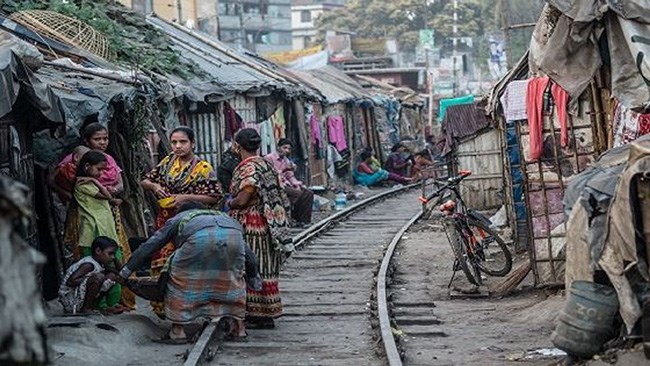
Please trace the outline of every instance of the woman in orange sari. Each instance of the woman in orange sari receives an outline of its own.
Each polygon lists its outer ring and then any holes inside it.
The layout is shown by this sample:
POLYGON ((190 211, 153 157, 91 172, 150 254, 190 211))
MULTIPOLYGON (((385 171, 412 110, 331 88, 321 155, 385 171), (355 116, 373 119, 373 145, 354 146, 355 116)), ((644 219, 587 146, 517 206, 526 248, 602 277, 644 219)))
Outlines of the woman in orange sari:
MULTIPOLYGON (((163 159, 152 171, 145 175, 141 183, 143 188, 154 193, 159 199, 160 210, 155 223, 155 230, 159 229, 165 224, 167 220, 175 215, 178 208, 185 202, 190 201, 199 202, 207 206, 215 206, 222 200, 223 194, 214 170, 210 164, 194 155, 195 139, 195 132, 190 127, 178 127, 171 131, 170 139, 172 153, 163 159)), ((155 277, 160 276, 169 257, 174 251, 174 245, 169 243, 153 256, 151 264, 151 274, 155 277)), ((160 317, 164 317, 163 303, 151 302, 153 309, 160 317)))

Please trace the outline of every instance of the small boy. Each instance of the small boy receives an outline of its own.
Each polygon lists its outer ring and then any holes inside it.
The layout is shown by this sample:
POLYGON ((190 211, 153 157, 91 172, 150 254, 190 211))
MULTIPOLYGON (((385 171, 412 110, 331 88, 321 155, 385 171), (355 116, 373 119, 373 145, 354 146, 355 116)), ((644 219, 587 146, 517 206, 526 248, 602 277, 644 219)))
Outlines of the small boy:
MULTIPOLYGON (((62 284, 59 290, 59 300, 63 307, 65 312, 74 314, 81 313, 91 313, 95 307, 100 297, 115 285, 117 276, 113 273, 107 273, 106 268, 108 265, 116 261, 115 255, 118 248, 117 242, 110 238, 103 236, 96 237, 91 245, 92 255, 84 257, 70 267, 67 271, 62 284)), ((120 268, 117 262, 115 268, 120 268)))

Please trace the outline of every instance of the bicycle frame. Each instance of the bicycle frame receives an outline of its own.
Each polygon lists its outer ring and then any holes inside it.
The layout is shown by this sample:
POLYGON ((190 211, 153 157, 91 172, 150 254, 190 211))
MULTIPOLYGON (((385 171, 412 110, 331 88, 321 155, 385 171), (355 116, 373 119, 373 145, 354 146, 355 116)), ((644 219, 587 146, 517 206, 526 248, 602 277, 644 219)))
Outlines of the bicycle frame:
MULTIPOLYGON (((451 191, 455 205, 452 212, 447 214, 447 217, 453 220, 456 227, 457 232, 461 234, 467 246, 467 254, 473 265, 476 266, 474 257, 478 256, 480 260, 485 260, 485 255, 483 252, 483 247, 479 245, 472 231, 467 224, 467 218, 471 218, 491 224, 490 220, 481 214, 470 209, 466 205, 458 189, 458 185, 467 175, 458 176, 450 178, 447 183, 425 199, 423 202, 430 202, 433 198, 438 198, 436 205, 441 203, 446 192, 451 191)), ((486 234, 482 229, 478 228, 481 239, 486 238, 486 234)))

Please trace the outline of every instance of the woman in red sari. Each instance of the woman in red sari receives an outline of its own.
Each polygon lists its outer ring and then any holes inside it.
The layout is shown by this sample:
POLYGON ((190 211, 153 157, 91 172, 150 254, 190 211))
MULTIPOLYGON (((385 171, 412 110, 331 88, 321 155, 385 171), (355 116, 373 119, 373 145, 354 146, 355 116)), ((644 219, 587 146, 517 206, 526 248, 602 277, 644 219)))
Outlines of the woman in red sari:
MULTIPOLYGON (((222 200, 223 194, 214 170, 210 164, 194 155, 195 141, 195 133, 190 127, 178 127, 171 131, 170 139, 172 153, 163 159, 152 171, 145 175, 141 183, 143 188, 152 192, 159 198, 160 210, 155 223, 155 229, 157 230, 164 226, 168 219, 176 215, 177 210, 184 202, 191 201, 198 202, 208 206, 214 206, 222 200)), ((173 243, 169 243, 153 256, 151 267, 152 276, 156 277, 160 275, 167 260, 174 251, 173 243)), ((162 303, 152 302, 153 311, 160 316, 164 316, 164 308, 162 303)))
POLYGON ((279 283, 280 266, 283 252, 291 252, 293 248, 289 232, 289 224, 286 209, 290 203, 280 184, 279 178, 273 164, 257 154, 261 141, 259 134, 251 128, 239 131, 235 137, 234 151, 240 155, 242 160, 234 171, 230 189, 233 199, 228 204, 230 215, 242 224, 246 241, 258 258, 260 272, 263 282, 262 291, 247 290, 246 319, 252 328, 274 328, 274 319, 282 316, 282 306, 279 290, 279 283))

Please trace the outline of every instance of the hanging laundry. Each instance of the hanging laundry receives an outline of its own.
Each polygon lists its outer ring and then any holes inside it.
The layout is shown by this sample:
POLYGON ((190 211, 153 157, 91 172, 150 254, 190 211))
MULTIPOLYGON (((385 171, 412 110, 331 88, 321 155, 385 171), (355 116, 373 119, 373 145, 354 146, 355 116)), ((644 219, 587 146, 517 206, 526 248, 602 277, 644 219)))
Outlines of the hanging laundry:
POLYGON ((314 147, 316 154, 317 159, 323 159, 323 145, 321 128, 319 119, 316 113, 312 113, 310 117, 311 142, 314 147))
POLYGON ((456 105, 470 104, 474 103, 474 95, 464 96, 455 98, 443 99, 440 100, 439 117, 439 122, 441 122, 444 118, 446 110, 448 107, 456 105))
POLYGON ((284 113, 284 107, 281 103, 271 117, 273 131, 276 141, 278 141, 282 138, 286 138, 286 123, 284 113))
POLYGON ((327 149, 327 174, 331 179, 335 179, 336 177, 335 175, 336 169, 335 165, 340 163, 343 159, 339 152, 337 150, 335 146, 328 144, 327 149))
POLYGON ((508 84, 500 100, 503 108, 506 121, 514 121, 527 119, 526 108, 526 100, 528 80, 517 80, 508 84))
MULTIPOLYGON (((541 157, 543 148, 543 119, 544 105, 550 105, 550 98, 545 104, 545 96, 548 87, 551 82, 550 77, 536 77, 529 80, 527 88, 526 99, 526 111, 530 132, 530 160, 536 160, 541 157)), ((550 93, 556 106, 558 118, 560 125, 560 139, 562 147, 566 147, 568 143, 567 113, 568 93, 558 85, 552 82, 550 93)))
POLYGON ((225 133, 224 137, 226 141, 231 141, 234 135, 238 130, 242 128, 243 121, 240 115, 232 108, 228 102, 224 102, 223 109, 223 114, 225 122, 225 133))
POLYGON ((646 114, 643 114, 639 115, 639 137, 650 133, 650 113, 646 114))
POLYGON ((265 156, 276 151, 276 142, 274 134, 274 128, 273 124, 270 120, 266 120, 259 124, 259 133, 261 138, 260 155, 265 156))
POLYGON ((613 119, 614 131, 614 147, 625 145, 635 140, 639 137, 650 133, 650 114, 640 114, 628 109, 619 103, 615 106, 613 119))
POLYGON ((343 122, 343 118, 339 116, 329 116, 327 122, 328 120, 328 126, 329 142, 335 145, 335 146, 340 153, 347 148, 347 143, 345 133, 345 127, 343 122))
POLYGON ((553 83, 551 87, 551 93, 554 100, 556 106, 557 116, 560 123, 560 135, 561 147, 566 147, 568 144, 568 137, 567 118, 568 120, 567 108, 569 97, 568 93, 557 83, 553 83))
POLYGON ((536 160, 542 155, 542 140, 543 118, 543 105, 544 93, 550 81, 549 77, 536 77, 529 80, 527 88, 526 105, 527 114, 530 133, 530 160, 536 160))

